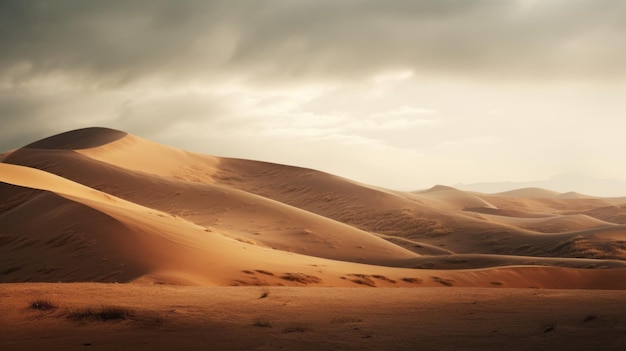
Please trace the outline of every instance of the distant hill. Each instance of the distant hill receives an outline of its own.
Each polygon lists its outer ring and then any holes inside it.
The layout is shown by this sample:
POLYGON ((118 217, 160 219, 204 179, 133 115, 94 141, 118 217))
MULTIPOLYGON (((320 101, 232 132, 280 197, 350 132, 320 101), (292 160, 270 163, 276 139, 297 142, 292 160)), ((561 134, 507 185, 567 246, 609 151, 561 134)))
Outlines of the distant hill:
POLYGON ((564 175, 558 175, 546 180, 542 180, 519 182, 486 182, 466 184, 461 183, 453 185, 454 187, 462 190, 479 192, 484 193, 499 193, 522 188, 539 188, 548 189, 562 193, 577 191, 589 195, 607 197, 621 197, 626 196, 626 181, 614 179, 603 179, 575 174, 566 174, 564 175))

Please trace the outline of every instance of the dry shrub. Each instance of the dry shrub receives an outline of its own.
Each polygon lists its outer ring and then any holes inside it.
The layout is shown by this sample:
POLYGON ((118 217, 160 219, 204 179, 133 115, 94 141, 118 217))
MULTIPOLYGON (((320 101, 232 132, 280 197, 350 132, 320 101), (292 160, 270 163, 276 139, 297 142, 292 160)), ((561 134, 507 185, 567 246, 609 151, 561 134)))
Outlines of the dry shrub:
POLYGON ((260 296, 259 299, 262 299, 268 297, 270 294, 270 292, 268 288, 266 287, 267 288, 263 288, 260 296))
POLYGON ((585 317, 583 321, 585 322, 589 322, 597 319, 597 316, 593 314, 590 314, 585 317))
POLYGON ((321 283, 322 281, 320 278, 315 276, 302 273, 287 273, 280 278, 284 280, 292 281, 304 284, 315 283, 321 283))
POLYGON ((371 279, 369 275, 361 274, 349 274, 349 276, 352 276, 357 278, 355 279, 349 279, 353 282, 362 285, 364 285, 372 287, 376 287, 376 283, 371 279))
POLYGON ((337 317, 339 318, 334 318, 329 322, 332 324, 339 324, 354 323, 358 323, 362 322, 362 319, 358 318, 350 317, 337 317))
POLYGON ((300 332, 304 332, 309 331, 309 328, 308 328, 304 326, 290 326, 292 327, 287 327, 283 328, 282 333, 289 333, 300 332))
POLYGON ((268 328, 272 328, 272 325, 270 321, 264 318, 255 318, 253 321, 253 326, 257 327, 268 328))
POLYGON ((47 298, 39 298, 34 300, 30 302, 29 308, 32 309, 42 311, 48 311, 57 309, 58 307, 54 302, 47 298))
POLYGON ((434 281, 446 286, 453 286, 453 280, 449 279, 442 278, 437 276, 432 276, 432 278, 434 281))
POLYGON ((385 276, 381 275, 372 275, 372 277, 381 280, 386 281, 390 283, 396 283, 396 281, 385 276))
POLYGON ((112 306, 102 306, 96 309, 90 308, 85 308, 78 310, 69 312, 65 315, 69 319, 77 321, 86 320, 106 321, 123 320, 130 319, 134 314, 134 312, 128 308, 112 306))

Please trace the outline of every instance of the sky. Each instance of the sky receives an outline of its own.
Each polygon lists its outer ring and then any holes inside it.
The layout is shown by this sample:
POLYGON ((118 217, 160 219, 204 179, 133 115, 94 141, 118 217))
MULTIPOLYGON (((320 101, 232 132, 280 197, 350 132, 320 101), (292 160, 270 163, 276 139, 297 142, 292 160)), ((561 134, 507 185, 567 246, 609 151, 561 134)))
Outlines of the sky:
MULTIPOLYGON (((0 2, 0 151, 9 150, 53 134, 89 126, 111 127, 179 148, 212 155, 253 159, 313 168, 367 183, 399 190, 417 190, 440 184, 542 180, 565 174, 579 175, 581 179, 611 179, 626 182, 626 16, 625 0, 436 0, 424 1, 378 0, 106 1, 54 1, 6 0, 0 2)), ((570 190, 586 191, 583 182, 570 190)), ((626 196, 626 188, 614 190, 626 196)))

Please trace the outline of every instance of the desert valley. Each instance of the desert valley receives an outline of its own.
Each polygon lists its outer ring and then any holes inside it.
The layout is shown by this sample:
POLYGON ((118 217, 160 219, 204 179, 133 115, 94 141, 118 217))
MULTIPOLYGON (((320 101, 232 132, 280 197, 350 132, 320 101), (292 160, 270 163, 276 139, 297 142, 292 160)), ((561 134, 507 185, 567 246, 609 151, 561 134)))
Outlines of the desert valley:
POLYGON ((626 349, 626 197, 611 198, 530 188, 492 194, 469 192, 442 185, 409 193, 367 185, 315 170, 270 163, 197 154, 166 146, 115 129, 87 128, 55 135, 0 154, 0 350, 67 349, 319 349, 442 349, 626 349))

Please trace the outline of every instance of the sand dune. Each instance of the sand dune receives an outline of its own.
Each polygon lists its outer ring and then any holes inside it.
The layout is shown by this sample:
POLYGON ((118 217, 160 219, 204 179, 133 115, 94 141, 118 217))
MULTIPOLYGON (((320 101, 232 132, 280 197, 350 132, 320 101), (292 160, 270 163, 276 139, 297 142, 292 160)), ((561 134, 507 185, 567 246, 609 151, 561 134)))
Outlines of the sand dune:
POLYGON ((626 258, 626 209, 612 200, 580 196, 564 196, 537 188, 493 195, 465 192, 441 185, 422 192, 399 192, 366 185, 315 170, 261 162, 202 155, 179 150, 118 131, 102 128, 89 128, 56 135, 4 154, 0 167, 0 282, 46 281, 85 281, 155 283, 194 285, 284 285, 409 287, 428 286, 520 287, 606 289, 626 289, 624 262, 626 258))
POLYGON ((559 197, 559 193, 551 190, 539 188, 532 187, 530 188, 524 188, 493 194, 496 196, 510 197, 527 198, 552 198, 559 197))
POLYGON ((450 187, 439 185, 425 191, 418 192, 420 199, 427 200, 430 205, 447 208, 454 210, 462 210, 468 208, 486 208, 497 209, 497 207, 481 198, 463 191, 450 187))

